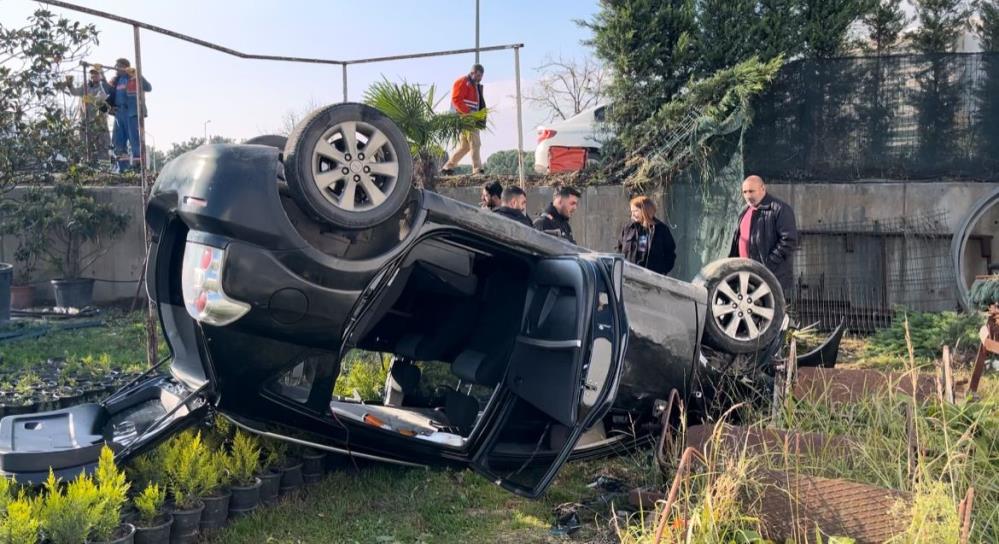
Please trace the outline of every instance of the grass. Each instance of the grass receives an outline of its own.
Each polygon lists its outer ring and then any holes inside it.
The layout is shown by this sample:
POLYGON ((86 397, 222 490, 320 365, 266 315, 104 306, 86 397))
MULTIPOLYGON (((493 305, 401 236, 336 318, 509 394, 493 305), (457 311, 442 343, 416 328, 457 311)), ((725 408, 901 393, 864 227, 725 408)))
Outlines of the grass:
MULTIPOLYGON (((340 543, 416 543, 459 542, 532 543, 566 542, 564 538, 550 535, 554 507, 563 503, 579 501, 599 493, 585 486, 599 473, 621 475, 630 479, 643 469, 627 457, 608 461, 572 463, 564 468, 548 493, 540 500, 528 500, 515 496, 468 470, 402 468, 383 465, 364 466, 358 471, 351 468, 334 473, 296 499, 286 500, 276 507, 263 509, 249 518, 233 523, 209 542, 217 543, 270 542, 277 544, 340 543)), ((595 515, 580 515, 585 526, 572 540, 576 542, 614 542, 613 531, 604 519, 610 510, 608 506, 595 515)))
MULTIPOLYGON (((938 515, 957 503, 971 483, 976 489, 972 542, 999 542, 999 382, 987 374, 980 391, 985 401, 950 406, 936 403, 915 407, 908 398, 886 394, 846 407, 831 407, 822 403, 788 402, 777 423, 758 415, 756 424, 850 436, 859 444, 850 458, 834 457, 790 460, 780 456, 738 455, 713 459, 710 470, 699 471, 682 490, 673 521, 686 511, 682 524, 670 529, 677 541, 689 543, 755 542, 760 523, 735 498, 756 486, 754 470, 789 467, 803 474, 843 478, 914 493, 915 508, 899 514, 911 518, 910 531, 895 543, 927 541, 928 535, 952 532, 955 517, 938 515), (915 474, 910 474, 906 458, 906 406, 915 408, 920 455, 915 474)), ((564 503, 585 503, 601 494, 585 485, 601 474, 610 474, 634 486, 665 486, 647 451, 618 458, 567 464, 547 494, 537 501, 514 496, 468 470, 405 468, 367 464, 338 471, 300 496, 235 522, 209 540, 214 543, 259 542, 285 543, 340 542, 410 543, 433 542, 566 542, 550 532, 556 508, 564 503)), ((91 362, 108 361, 115 365, 144 364, 144 333, 141 316, 114 315, 106 327, 54 333, 38 339, 0 344, 4 367, 26 368, 52 357, 91 362)), ((847 338, 842 357, 852 366, 905 368, 930 362, 929 350, 947 335, 958 339, 971 325, 948 319, 938 328, 943 334, 915 334, 924 347, 911 358, 898 350, 898 330, 873 339, 847 338)), ((612 505, 596 502, 591 510, 581 509, 584 526, 570 541, 651 543, 655 512, 640 512, 628 518, 612 518, 612 505)), ((384 365, 358 357, 354 365, 355 382, 337 384, 344 388, 383 382, 384 365)))
MULTIPOLYGON (((111 311, 104 317, 106 325, 99 327, 53 332, 37 338, 17 339, 0 342, 0 371, 15 371, 41 363, 51 358, 64 358, 68 361, 84 364, 98 364, 129 369, 145 367, 146 363, 144 316, 140 313, 129 314, 111 311)), ((159 344, 161 357, 167 353, 161 334, 159 344)))

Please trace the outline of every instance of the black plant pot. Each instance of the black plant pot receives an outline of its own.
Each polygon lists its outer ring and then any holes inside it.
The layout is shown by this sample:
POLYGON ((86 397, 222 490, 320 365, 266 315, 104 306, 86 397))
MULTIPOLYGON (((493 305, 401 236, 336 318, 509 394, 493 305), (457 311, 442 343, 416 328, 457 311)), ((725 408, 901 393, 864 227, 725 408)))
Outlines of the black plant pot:
POLYGON ((91 544, 133 544, 136 531, 136 527, 129 523, 125 523, 119 527, 112 539, 105 541, 87 541, 91 544))
POLYGON ((51 280, 57 307, 82 309, 91 305, 93 300, 93 295, 94 279, 63 279, 61 280, 51 280))
POLYGON ((303 484, 302 461, 293 458, 288 460, 285 466, 281 469, 282 475, 280 486, 280 494, 285 495, 297 492, 303 484))
POLYGON ((197 541, 199 534, 199 527, 202 513, 205 508, 205 504, 201 503, 196 508, 188 510, 174 510, 172 515, 173 525, 171 531, 170 544, 190 544, 197 541))
POLYGON ((303 465, 302 471, 304 483, 308 485, 316 484, 320 482, 325 472, 325 466, 326 452, 308 450, 302 455, 303 465))
POLYGON ((278 500, 280 490, 280 486, 283 475, 281 471, 270 470, 258 476, 262 483, 260 490, 260 502, 267 505, 274 505, 278 500))
POLYGON ((13 265, 5 263, 0 263, 0 326, 10 320, 11 298, 11 290, 13 275, 13 265))
POLYGON ((160 524, 147 527, 137 526, 134 541, 135 544, 167 544, 170 540, 171 529, 173 524, 173 518, 167 514, 156 519, 160 524))
POLYGON ((215 495, 201 498, 205 505, 200 524, 200 529, 202 533, 217 530, 223 528, 228 518, 230 500, 232 495, 228 489, 223 492, 215 495))
POLYGON ((260 478, 255 478, 253 485, 247 486, 231 486, 232 498, 229 505, 229 512, 231 517, 234 518, 245 516, 255 511, 260 501, 260 493, 263 482, 260 478))
POLYGON ((63 393, 59 398, 59 404, 60 408, 67 408, 75 406, 82 403, 83 399, 83 393, 74 387, 73 391, 63 393))
POLYGON ((21 415, 35 413, 37 410, 37 402, 33 401, 13 404, 8 406, 6 411, 6 415, 21 415))

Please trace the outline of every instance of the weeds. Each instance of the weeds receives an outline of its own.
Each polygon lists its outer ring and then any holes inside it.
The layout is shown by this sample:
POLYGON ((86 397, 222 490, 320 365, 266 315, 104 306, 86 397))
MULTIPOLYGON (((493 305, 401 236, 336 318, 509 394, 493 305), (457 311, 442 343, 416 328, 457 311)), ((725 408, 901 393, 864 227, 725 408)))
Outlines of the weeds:
POLYGON ((956 352, 977 348, 978 342, 977 333, 983 322, 982 314, 975 313, 937 312, 903 312, 903 318, 895 320, 891 327, 880 331, 870 338, 865 354, 867 359, 874 359, 874 363, 883 366, 905 366, 907 355, 905 324, 908 323, 913 351, 919 367, 932 362, 940 353, 943 346, 948 345, 956 352))
POLYGON ((345 356, 341 365, 341 370, 334 387, 334 394, 343 397, 352 397, 356 394, 364 401, 376 401, 381 399, 388 373, 389 362, 387 357, 376 353, 353 350, 345 356))

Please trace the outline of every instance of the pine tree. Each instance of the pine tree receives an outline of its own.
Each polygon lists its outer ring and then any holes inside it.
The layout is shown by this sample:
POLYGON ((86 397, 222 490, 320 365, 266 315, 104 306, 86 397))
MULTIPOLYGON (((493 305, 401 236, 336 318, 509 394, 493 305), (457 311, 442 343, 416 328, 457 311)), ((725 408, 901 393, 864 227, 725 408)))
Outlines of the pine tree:
POLYGON ((611 70, 612 78, 607 90, 609 101, 615 105, 610 111, 609 120, 616 132, 620 143, 627 149, 638 139, 637 127, 656 112, 664 104, 670 101, 689 80, 694 71, 696 53, 693 42, 697 32, 694 0, 604 0, 594 19, 580 23, 594 32, 589 44, 595 46, 595 54, 611 70))
POLYGON ((863 16, 868 6, 866 0, 801 0, 801 12, 803 40, 806 55, 811 58, 825 59, 839 56, 844 50, 847 44, 848 31, 851 25, 863 16))
POLYGON ((697 21, 699 29, 697 44, 699 63, 699 72, 706 75, 748 59, 759 53, 757 0, 699 0, 697 4, 697 21))
POLYGON ((912 0, 920 26, 912 34, 913 44, 918 51, 925 53, 937 53, 953 51, 962 31, 967 28, 971 11, 968 6, 966 0, 912 0))
POLYGON ((965 0, 912 0, 920 26, 911 35, 914 48, 927 55, 927 68, 916 75, 918 89, 914 96, 919 126, 919 158, 925 164, 934 166, 943 171, 949 171, 951 166, 946 162, 954 160, 956 143, 955 138, 957 105, 960 90, 956 78, 953 59, 939 54, 953 51, 962 31, 968 26, 970 11, 965 0))
POLYGON ((904 28, 910 21, 902 7, 902 0, 877 0, 871 7, 870 11, 862 17, 862 21, 867 29, 870 41, 869 48, 875 55, 880 56, 888 54, 899 42, 904 28))
POLYGON ((761 59, 770 59, 782 54, 789 60, 796 58, 803 52, 803 38, 801 24, 801 0, 759 0, 757 8, 758 10, 759 24, 756 30, 757 51, 761 59))
POLYGON ((979 105, 977 117, 978 151, 980 159, 992 173, 999 172, 999 125, 995 124, 999 116, 999 0, 983 0, 979 7, 979 21, 975 29, 981 40, 982 49, 987 52, 983 55, 983 76, 978 88, 979 105))
POLYGON ((981 46, 984 51, 991 52, 999 52, 999 0, 983 0, 979 6, 979 21, 976 25, 975 29, 981 40, 981 46))

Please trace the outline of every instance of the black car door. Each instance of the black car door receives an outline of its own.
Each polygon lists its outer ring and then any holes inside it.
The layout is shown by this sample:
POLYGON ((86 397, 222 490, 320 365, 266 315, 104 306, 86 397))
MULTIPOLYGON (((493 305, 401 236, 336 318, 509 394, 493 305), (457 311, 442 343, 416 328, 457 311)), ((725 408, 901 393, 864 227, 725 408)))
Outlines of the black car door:
POLYGON ((472 467, 510 491, 535 498, 547 488, 585 430, 604 416, 609 408, 618 384, 627 334, 627 323, 621 299, 621 273, 623 265, 619 257, 576 256, 542 260, 533 271, 520 329, 500 395, 500 407, 473 456, 472 467))

